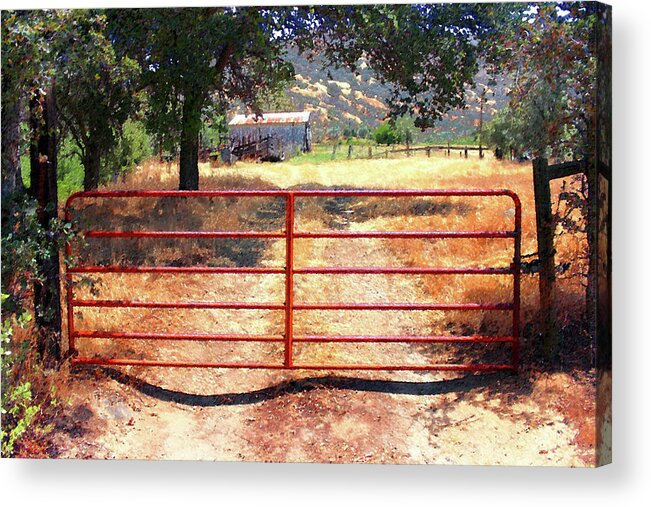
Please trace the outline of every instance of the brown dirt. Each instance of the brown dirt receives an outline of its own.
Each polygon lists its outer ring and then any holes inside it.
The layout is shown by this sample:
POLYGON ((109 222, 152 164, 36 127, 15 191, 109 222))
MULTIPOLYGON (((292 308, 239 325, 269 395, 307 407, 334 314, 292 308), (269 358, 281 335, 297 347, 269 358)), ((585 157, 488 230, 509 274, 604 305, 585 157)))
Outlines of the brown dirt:
MULTIPOLYGON (((75 374, 76 385, 65 426, 59 425, 56 440, 62 458, 97 458, 233 460, 284 462, 478 464, 580 466, 593 466, 594 430, 586 431, 592 421, 589 411, 578 414, 557 403, 549 389, 582 392, 581 404, 591 401, 589 386, 561 374, 547 374, 526 378, 495 374, 460 377, 442 374, 389 374, 319 375, 302 377, 276 372, 257 374, 255 379, 241 371, 233 375, 213 375, 194 388, 167 387, 165 382, 148 383, 128 374, 109 369, 75 374)), ((189 376, 187 369, 162 373, 179 381, 189 376)))
MULTIPOLYGON (((589 374, 540 371, 526 364, 519 374, 462 375, 454 373, 289 371, 172 369, 127 367, 120 369, 80 369, 69 377, 70 404, 56 426, 55 439, 61 458, 195 459, 229 461, 408 463, 593 466, 596 435, 594 381, 589 374)), ((426 277, 359 276, 315 277, 296 281, 296 298, 305 301, 420 301, 499 298, 511 290, 505 281, 493 281, 462 287, 457 280, 436 282, 426 277)), ((268 301, 283 300, 282 277, 243 277, 236 283, 227 277, 193 276, 178 280, 153 276, 106 275, 98 289, 102 298, 268 301)), ((304 241, 297 251, 296 265, 420 265, 435 257, 439 266, 476 259, 479 251, 490 266, 508 260, 507 250, 488 251, 483 244, 446 251, 427 245, 416 247, 397 242, 389 246, 373 239, 362 248, 351 241, 334 246, 323 241, 304 241)), ((213 331, 218 324, 221 332, 280 333, 282 321, 259 312, 241 312, 237 316, 218 311, 177 312, 174 316, 131 310, 107 310, 83 313, 82 327, 105 329, 144 329, 154 331, 213 331)), ((312 312, 296 316, 295 333, 354 334, 425 334, 450 329, 450 321, 436 312, 365 312, 343 320, 342 312, 312 312)), ((510 218, 497 208, 427 207, 412 207, 394 213, 376 203, 365 203, 362 216, 341 226, 360 230, 438 228, 471 228, 478 222, 502 225, 510 218)), ((296 344, 296 359, 308 363, 318 361, 387 364, 395 361, 417 364, 478 356, 447 348, 388 344, 335 346, 296 344)), ((160 342, 156 346, 138 341, 106 343, 83 344, 85 354, 202 359, 218 354, 237 360, 279 360, 283 350, 274 344, 207 345, 160 342)), ((531 193, 529 172, 514 164, 501 167, 492 162, 459 161, 454 172, 442 161, 436 187, 515 186, 526 205, 531 193)), ((338 165, 329 169, 285 166, 284 186, 308 181, 312 184, 345 184, 349 177, 354 185, 367 186, 372 166, 359 177, 338 165)), ((278 165, 254 165, 239 167, 240 178, 255 180, 254 186, 279 184, 278 165)), ((432 188, 431 160, 424 162, 401 180, 403 187, 432 188)), ((336 226, 322 208, 305 207, 300 228, 319 229, 336 226)), ((523 287, 523 317, 527 323, 535 309, 535 284, 525 280, 523 287)), ((483 326, 498 334, 505 323, 482 317, 465 322, 465 329, 475 333, 483 326)), ((274 265, 283 254, 279 245, 267 245, 256 258, 256 264, 274 265)), ((525 206, 524 252, 532 250, 531 219, 525 206)), ((150 167, 141 180, 152 184, 150 167)), ((236 177, 223 168, 222 180, 236 177)), ((383 186, 399 187, 388 177, 383 186)), ((218 188, 220 179, 212 179, 209 186, 218 188)))

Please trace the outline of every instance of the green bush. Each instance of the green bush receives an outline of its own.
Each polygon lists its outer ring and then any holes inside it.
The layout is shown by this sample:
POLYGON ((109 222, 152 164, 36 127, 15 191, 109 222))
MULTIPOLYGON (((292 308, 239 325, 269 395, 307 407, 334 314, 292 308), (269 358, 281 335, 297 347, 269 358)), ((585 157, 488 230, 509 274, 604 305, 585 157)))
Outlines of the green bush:
POLYGON ((379 144, 384 144, 388 145, 397 144, 401 142, 401 137, 400 132, 388 121, 378 126, 374 133, 374 140, 379 144))
POLYGON ((124 123, 122 134, 113 150, 102 160, 102 173, 101 178, 104 183, 125 175, 141 162, 152 155, 152 151, 150 139, 143 124, 137 121, 129 120, 124 123))
POLYGON ((58 195, 59 201, 64 201, 73 193, 83 190, 84 169, 72 138, 67 137, 62 141, 57 163, 58 195))
MULTIPOLYGON (((11 318, 3 319, 0 337, 0 360, 2 372, 2 388, 1 405, 2 427, 0 431, 1 457, 11 457, 14 453, 16 445, 24 434, 30 429, 41 407, 40 404, 34 402, 30 382, 22 378, 19 383, 12 373, 15 364, 24 360, 27 349, 22 348, 20 354, 16 355, 12 346, 13 326, 11 318)), ((31 314, 23 313, 18 320, 19 325, 24 326, 31 318, 31 314)), ((2 293, 2 299, 3 305, 9 299, 9 295, 2 293)))
MULTIPOLYGON (((37 458, 50 457, 50 443, 48 437, 54 427, 49 422, 56 416, 62 405, 52 375, 45 372, 40 365, 40 358, 36 356, 29 337, 14 342, 14 331, 19 328, 28 328, 33 315, 27 311, 18 316, 3 318, 0 337, 1 393, 0 401, 2 424, 0 431, 0 456, 4 458, 16 456, 37 458)), ((3 307, 9 296, 2 294, 3 307)))

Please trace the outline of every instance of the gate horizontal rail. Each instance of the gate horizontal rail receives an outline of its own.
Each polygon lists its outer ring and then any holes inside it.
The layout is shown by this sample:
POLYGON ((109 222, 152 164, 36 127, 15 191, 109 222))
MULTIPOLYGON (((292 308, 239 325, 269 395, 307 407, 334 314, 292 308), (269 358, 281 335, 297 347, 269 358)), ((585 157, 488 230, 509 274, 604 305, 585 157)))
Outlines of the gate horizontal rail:
MULTIPOLYGON (((457 371, 474 371, 517 370, 519 361, 521 244, 521 204, 516 193, 505 189, 463 189, 459 190, 306 190, 144 191, 82 192, 71 195, 65 206, 65 220, 72 222, 73 203, 82 199, 156 198, 247 198, 254 197, 283 198, 285 202, 285 226, 283 231, 144 231, 88 230, 82 232, 85 238, 151 238, 155 239, 254 238, 285 240, 285 266, 267 267, 70 265, 65 269, 69 348, 72 364, 179 367, 355 370, 418 371, 436 370, 457 371), (302 231, 294 228, 296 198, 344 197, 494 197, 509 196, 514 204, 514 230, 482 231, 302 231), (509 275, 513 277, 513 300, 508 303, 303 303, 294 301, 294 275, 379 275, 509 275), (509 267, 438 267, 434 266, 406 267, 357 266, 293 267, 295 239, 324 239, 338 239, 458 239, 462 238, 513 239, 513 260, 509 267), (176 274, 252 274, 284 276, 285 302, 142 301, 132 300, 76 299, 73 293, 73 276, 94 273, 138 274, 143 273, 176 274), (467 335, 461 336, 346 335, 300 335, 293 332, 294 311, 329 311, 499 311, 512 313, 511 334, 506 336, 467 335), (125 331, 77 330, 75 324, 75 308, 91 308, 204 309, 284 311, 284 333, 280 335, 189 333, 169 333, 125 331), (506 343, 511 345, 511 362, 502 364, 303 364, 294 362, 294 343, 506 343), (276 363, 254 362, 202 362, 107 358, 103 357, 79 357, 75 343, 80 339, 171 340, 178 341, 284 343, 284 361, 276 363)), ((72 245, 68 242, 65 249, 66 257, 72 261, 72 245)))

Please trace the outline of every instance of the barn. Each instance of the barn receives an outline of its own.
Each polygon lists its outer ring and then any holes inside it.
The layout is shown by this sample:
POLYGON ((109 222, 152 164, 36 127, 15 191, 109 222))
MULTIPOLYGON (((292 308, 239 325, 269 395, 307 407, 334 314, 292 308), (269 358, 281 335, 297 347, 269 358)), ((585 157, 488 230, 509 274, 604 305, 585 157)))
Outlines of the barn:
POLYGON ((310 111, 305 111, 295 112, 263 113, 261 117, 254 114, 248 115, 237 115, 229 123, 229 136, 232 155, 236 158, 259 158, 265 160, 282 160, 311 150, 310 111))

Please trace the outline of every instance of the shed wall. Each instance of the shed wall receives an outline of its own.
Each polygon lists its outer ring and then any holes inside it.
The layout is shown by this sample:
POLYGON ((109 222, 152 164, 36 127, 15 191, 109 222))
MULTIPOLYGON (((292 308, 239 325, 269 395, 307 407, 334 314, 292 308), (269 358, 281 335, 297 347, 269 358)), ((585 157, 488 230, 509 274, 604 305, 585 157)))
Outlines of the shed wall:
POLYGON ((234 147, 263 139, 270 135, 272 141, 272 154, 279 157, 290 157, 311 149, 311 135, 308 123, 301 123, 299 124, 269 125, 235 125, 230 127, 230 139, 234 147))

